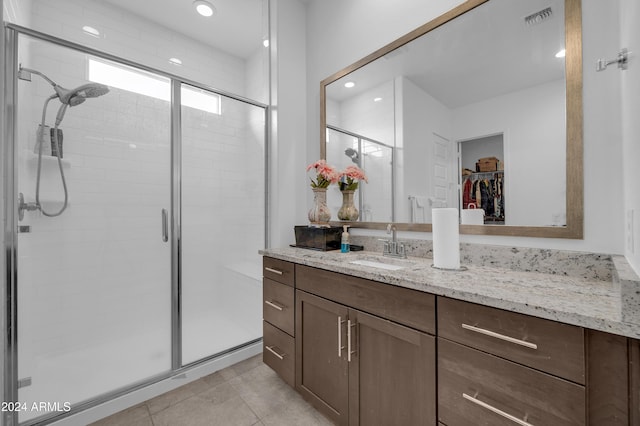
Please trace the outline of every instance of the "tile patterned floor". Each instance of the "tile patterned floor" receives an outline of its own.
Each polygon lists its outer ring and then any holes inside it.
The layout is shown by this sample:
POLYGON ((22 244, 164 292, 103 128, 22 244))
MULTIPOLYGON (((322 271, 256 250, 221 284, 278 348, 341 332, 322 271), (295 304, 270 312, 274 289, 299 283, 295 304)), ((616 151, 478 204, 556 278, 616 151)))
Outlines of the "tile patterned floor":
POLYGON ((222 370, 111 416, 92 424, 92 426, 224 426, 266 426, 270 425, 287 426, 327 426, 332 424, 305 401, 262 362, 261 354, 222 370))

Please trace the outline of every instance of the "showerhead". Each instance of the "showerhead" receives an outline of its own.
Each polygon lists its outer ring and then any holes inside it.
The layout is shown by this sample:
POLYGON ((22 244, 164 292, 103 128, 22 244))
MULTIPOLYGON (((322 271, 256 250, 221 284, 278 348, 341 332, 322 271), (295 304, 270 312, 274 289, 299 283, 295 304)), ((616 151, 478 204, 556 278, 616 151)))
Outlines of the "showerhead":
POLYGON ((350 158, 351 158, 352 162, 358 165, 359 165, 359 153, 355 150, 352 148, 347 148, 345 151, 345 155, 350 158))
POLYGON ((62 87, 58 85, 54 85, 54 89, 61 102, 70 106, 76 106, 83 102, 88 98, 92 98, 101 96, 109 92, 109 88, 105 85, 97 83, 88 83, 71 90, 62 87))
POLYGON ((54 89, 58 97, 62 104, 56 117, 56 126, 58 126, 61 122, 68 106, 76 106, 84 102, 88 98, 92 98, 101 96, 109 92, 109 88, 105 85, 97 83, 87 83, 72 90, 66 89, 58 85, 54 85, 54 89))
POLYGON ((63 104, 70 106, 76 106, 84 102, 87 98, 91 98, 101 96, 109 92, 109 88, 107 86, 97 83, 88 83, 71 90, 64 88, 53 81, 42 73, 34 69, 26 68, 20 66, 18 74, 18 78, 28 81, 31 81, 31 74, 35 74, 40 76, 53 86, 57 96, 63 104))

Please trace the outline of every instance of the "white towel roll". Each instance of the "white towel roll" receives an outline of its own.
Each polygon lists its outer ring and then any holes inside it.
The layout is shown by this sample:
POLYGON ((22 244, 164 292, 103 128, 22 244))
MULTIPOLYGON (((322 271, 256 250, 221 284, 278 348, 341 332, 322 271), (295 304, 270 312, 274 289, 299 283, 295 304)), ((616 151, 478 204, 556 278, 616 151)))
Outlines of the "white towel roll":
POLYGON ((458 208, 437 208, 432 210, 433 255, 434 262, 434 266, 438 268, 449 269, 460 269, 459 228, 458 208))

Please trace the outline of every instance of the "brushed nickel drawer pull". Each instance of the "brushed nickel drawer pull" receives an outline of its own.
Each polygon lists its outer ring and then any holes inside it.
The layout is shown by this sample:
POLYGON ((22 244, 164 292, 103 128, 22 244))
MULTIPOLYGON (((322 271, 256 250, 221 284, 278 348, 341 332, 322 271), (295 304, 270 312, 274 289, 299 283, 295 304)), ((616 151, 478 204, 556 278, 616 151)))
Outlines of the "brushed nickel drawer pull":
POLYGON ((265 267, 265 270, 279 275, 283 275, 283 271, 278 270, 273 268, 267 267, 265 267))
POLYGON ((266 349, 274 355, 281 360, 284 360, 284 358, 286 355, 287 354, 282 354, 282 355, 278 353, 273 349, 275 347, 273 346, 265 346, 266 349))
POLYGON ((341 354, 343 349, 345 348, 342 344, 342 334, 341 329, 342 331, 342 325, 347 321, 341 319, 341 316, 338 316, 337 321, 338 344, 338 357, 341 358, 341 354))
POLYGON ((279 311, 283 311, 283 307, 275 303, 268 300, 265 300, 265 304, 266 304, 271 307, 279 311))
POLYGON ((462 323, 462 328, 492 337, 532 349, 537 349, 537 345, 533 343, 528 342, 518 339, 507 336, 488 330, 476 327, 462 323))
POLYGON ((463 392, 462 397, 482 407, 514 422, 522 426, 533 426, 532 424, 518 418, 499 409, 494 407, 467 394, 463 392))

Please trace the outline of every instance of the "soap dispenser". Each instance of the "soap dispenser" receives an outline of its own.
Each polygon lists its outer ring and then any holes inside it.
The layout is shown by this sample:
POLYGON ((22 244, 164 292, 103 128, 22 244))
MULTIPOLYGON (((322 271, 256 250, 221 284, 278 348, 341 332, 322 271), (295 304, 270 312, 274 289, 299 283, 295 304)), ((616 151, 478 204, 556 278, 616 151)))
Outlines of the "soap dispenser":
POLYGON ((343 231, 341 241, 341 251, 342 253, 346 253, 350 252, 350 245, 348 229, 348 225, 343 225, 343 231))

